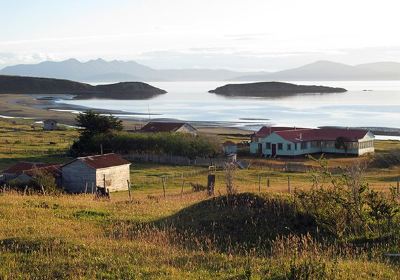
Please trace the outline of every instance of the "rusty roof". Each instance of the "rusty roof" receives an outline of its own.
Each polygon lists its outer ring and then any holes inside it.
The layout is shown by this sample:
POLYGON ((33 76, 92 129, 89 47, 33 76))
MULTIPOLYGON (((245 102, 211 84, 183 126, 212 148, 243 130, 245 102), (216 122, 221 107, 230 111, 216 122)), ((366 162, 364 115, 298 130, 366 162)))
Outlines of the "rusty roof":
POLYGON ((24 172, 25 171, 39 168, 53 165, 51 164, 47 164, 39 162, 19 162, 15 164, 3 171, 3 173, 18 174, 20 174, 24 172))
POLYGON ((182 127, 182 126, 187 125, 196 130, 196 129, 189 124, 188 123, 180 122, 149 122, 139 130, 142 132, 175 132, 182 127))
POLYGON ((69 164, 78 160, 82 161, 83 162, 90 167, 97 169, 105 168, 122 165, 131 164, 130 162, 124 159, 119 155, 114 153, 107 153, 109 154, 97 155, 83 157, 79 157, 72 161, 62 166, 63 167, 69 164))
POLYGON ((295 130, 299 129, 303 129, 304 128, 288 127, 282 127, 268 126, 264 126, 259 130, 255 133, 256 138, 257 137, 265 137, 269 135, 274 132, 278 131, 295 130))
POLYGON ((274 132, 286 140, 293 142, 312 141, 335 141, 339 137, 343 137, 349 141, 357 141, 365 136, 368 132, 367 130, 355 129, 328 128, 322 128, 318 129, 302 129, 279 131, 274 132))
POLYGON ((45 172, 50 174, 55 177, 57 177, 61 176, 61 165, 59 164, 51 164, 53 165, 49 165, 32 169, 23 171, 23 173, 29 175, 29 176, 33 176, 37 174, 38 170, 40 172, 45 172))

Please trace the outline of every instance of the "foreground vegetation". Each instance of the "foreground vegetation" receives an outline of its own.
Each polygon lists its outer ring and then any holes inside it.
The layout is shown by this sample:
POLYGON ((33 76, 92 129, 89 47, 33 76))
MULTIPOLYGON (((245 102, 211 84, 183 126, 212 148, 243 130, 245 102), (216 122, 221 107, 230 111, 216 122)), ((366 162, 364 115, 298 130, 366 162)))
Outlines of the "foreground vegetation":
MULTIPOLYGON (((271 279, 400 279, 398 259, 385 256, 389 253, 399 253, 400 243, 399 199, 395 185, 399 168, 394 165, 383 168, 376 167, 365 170, 353 160, 353 168, 346 168, 343 174, 331 174, 324 164, 346 164, 351 158, 334 158, 319 163, 304 159, 310 163, 323 165, 322 172, 302 173, 289 173, 271 170, 255 164, 245 170, 234 170, 232 194, 226 195, 226 171, 217 169, 215 195, 210 197, 203 191, 193 190, 193 184, 206 185, 208 169, 203 167, 175 166, 134 163, 131 171, 132 201, 127 192, 113 193, 110 200, 96 200, 92 194, 82 195, 25 195, 12 191, 0 192, 0 279, 271 279), (166 192, 164 197, 161 177, 166 177, 166 192), (290 178, 291 193, 288 192, 288 174, 290 178), (267 188, 267 178, 271 184, 267 188)), ((0 158, 0 169, 20 160, 55 162, 64 162, 70 160, 65 155, 73 140, 79 135, 73 130, 45 132, 30 127, 29 121, 0 121, 2 132, 0 158)), ((378 154, 389 154, 398 144, 385 141, 377 143, 378 154)))

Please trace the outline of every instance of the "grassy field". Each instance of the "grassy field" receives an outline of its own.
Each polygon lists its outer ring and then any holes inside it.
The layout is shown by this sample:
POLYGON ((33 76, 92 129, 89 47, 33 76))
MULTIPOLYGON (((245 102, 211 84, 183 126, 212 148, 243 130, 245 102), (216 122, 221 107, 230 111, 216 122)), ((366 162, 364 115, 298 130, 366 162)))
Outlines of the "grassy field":
MULTIPOLYGON (((285 204, 279 204, 267 209, 257 208, 260 202, 271 202, 271 197, 277 197, 282 201, 293 198, 288 192, 288 175, 291 189, 307 189, 311 187, 310 174, 273 171, 262 165, 254 165, 248 170, 237 170, 235 176, 235 186, 239 192, 251 197, 250 204, 238 204, 232 208, 225 206, 225 173, 217 170, 215 197, 210 199, 204 192, 192 192, 192 184, 206 185, 208 168, 133 163, 131 171, 133 201, 129 200, 127 192, 113 193, 110 200, 95 200, 93 195, 26 196, 13 192, 0 193, 0 279, 266 279, 400 279, 400 271, 397 263, 383 256, 387 252, 398 252, 399 247, 386 247, 379 244, 367 248, 345 247, 338 243, 326 243, 315 240, 314 236, 300 234, 302 229, 314 226, 305 222, 300 227, 296 222, 308 220, 285 204), (198 228, 215 220, 225 226, 217 233, 221 236, 196 234, 198 228), (244 241, 248 239, 260 238, 259 243, 268 245, 248 247, 244 241), (221 246, 221 239, 229 243, 230 238, 224 235, 228 232, 238 239, 227 246, 221 246), (261 228, 255 221, 260 215, 267 218, 261 228), (161 176, 166 176, 165 197, 161 180, 161 176)), ((33 131, 30 120, 0 120, 0 170, 20 160, 51 162, 65 162, 70 159, 64 154, 78 133, 73 130, 43 132, 37 128, 33 131)), ((394 185, 399 174, 399 166, 385 169, 372 169, 367 171, 366 179, 373 188, 385 190, 394 185)), ((377 141, 377 153, 387 152, 400 146, 399 142, 377 141)), ((344 165, 355 163, 357 158, 331 158, 329 164, 344 165)), ((308 159, 304 159, 307 163, 315 164, 308 159)), ((211 223, 212 228, 219 225, 211 223)))

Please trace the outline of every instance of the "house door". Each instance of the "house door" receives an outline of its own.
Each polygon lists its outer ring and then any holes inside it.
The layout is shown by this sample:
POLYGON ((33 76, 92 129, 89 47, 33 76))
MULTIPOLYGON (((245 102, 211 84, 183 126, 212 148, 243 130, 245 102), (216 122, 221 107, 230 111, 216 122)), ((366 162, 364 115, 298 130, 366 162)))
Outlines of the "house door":
POLYGON ((262 153, 262 143, 258 143, 258 154, 261 155, 262 153))
POLYGON ((272 144, 272 154, 270 155, 275 156, 276 154, 276 144, 272 144))

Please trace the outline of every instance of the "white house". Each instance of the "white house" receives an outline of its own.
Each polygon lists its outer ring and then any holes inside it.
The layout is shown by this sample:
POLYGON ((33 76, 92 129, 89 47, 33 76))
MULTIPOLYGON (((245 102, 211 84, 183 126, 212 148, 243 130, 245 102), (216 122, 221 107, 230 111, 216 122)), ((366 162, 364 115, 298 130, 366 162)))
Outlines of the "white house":
POLYGON ((62 175, 62 185, 67 192, 76 193, 90 192, 95 191, 96 186, 104 187, 110 192, 115 191, 128 190, 128 181, 130 181, 130 163, 117 154, 109 153, 111 154, 98 155, 83 157, 79 157, 61 167, 62 175))
POLYGON ((374 152, 374 135, 370 132, 365 130, 332 128, 322 128, 320 129, 302 129, 280 130, 276 130, 265 136, 259 138, 251 143, 249 151, 253 154, 260 154, 271 157, 280 156, 296 156, 317 153, 334 153, 360 155, 374 152))

